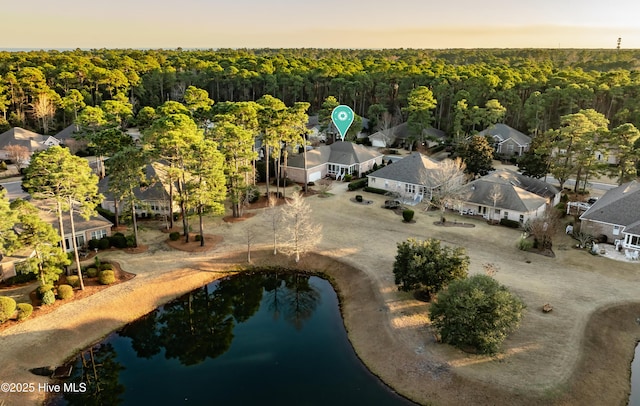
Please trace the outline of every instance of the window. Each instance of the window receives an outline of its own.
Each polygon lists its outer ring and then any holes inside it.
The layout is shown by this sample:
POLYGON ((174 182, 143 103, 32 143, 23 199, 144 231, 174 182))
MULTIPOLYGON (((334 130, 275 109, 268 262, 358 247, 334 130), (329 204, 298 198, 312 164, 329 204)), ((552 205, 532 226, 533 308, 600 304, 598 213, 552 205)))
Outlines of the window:
POLYGON ((499 209, 495 209, 495 213, 496 215, 500 215, 501 210, 499 209))
POLYGON ((411 194, 415 194, 416 189, 414 184, 405 184, 405 192, 411 194))
POLYGON ((519 221, 521 224, 524 223, 524 216, 522 213, 519 217, 519 221))
POLYGON ((508 212, 505 211, 503 217, 504 219, 508 219, 508 212))
POLYGON ((106 230, 103 229, 101 230, 92 231, 91 234, 91 239, 100 239, 104 237, 106 237, 107 233, 106 230))
POLYGON ((514 152, 514 144, 509 143, 507 146, 507 152, 512 153, 514 152))
POLYGON ((619 235, 620 233, 620 231, 621 227, 619 226, 614 226, 613 229, 613 235, 619 235))
POLYGON ((375 183, 376 179, 377 178, 370 177, 369 179, 371 183, 375 183))

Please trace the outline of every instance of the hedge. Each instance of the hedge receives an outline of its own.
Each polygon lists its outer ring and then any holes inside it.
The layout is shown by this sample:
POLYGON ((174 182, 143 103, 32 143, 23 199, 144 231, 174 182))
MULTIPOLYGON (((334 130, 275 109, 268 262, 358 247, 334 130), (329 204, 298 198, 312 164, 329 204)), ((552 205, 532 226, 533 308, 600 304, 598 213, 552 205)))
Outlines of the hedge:
POLYGON ((118 248, 126 248, 127 246, 127 239, 123 233, 118 232, 109 237, 111 247, 112 246, 118 248))
POLYGON ((405 209, 402 213, 403 218, 405 222, 411 222, 414 216, 414 211, 410 209, 405 209))
POLYGON ((54 292, 51 290, 47 290, 43 295, 42 299, 42 303, 45 305, 50 305, 54 304, 56 300, 55 297, 54 292))
POLYGON ((178 232, 171 232, 169 235, 169 239, 172 241, 177 241, 180 237, 180 233, 178 232))
POLYGON ((46 292, 50 291, 53 289, 53 285, 51 284, 45 284, 38 287, 38 296, 41 298, 43 298, 46 292))
POLYGON ((4 296, 0 296, 0 323, 3 323, 8 320, 12 317, 16 309, 16 302, 13 298, 4 296))
POLYGON ((67 284, 73 287, 79 287, 80 283, 79 282, 79 276, 75 275, 71 275, 66 277, 67 284))
POLYGON ((502 225, 511 228, 518 228, 521 226, 520 222, 503 218, 500 221, 500 225, 502 225))
POLYGON ((63 300, 72 298, 74 296, 74 292, 72 286, 64 284, 63 285, 59 285, 57 290, 58 296, 59 299, 63 300))
POLYGON ((366 192, 367 192, 384 195, 388 193, 388 191, 387 190, 371 187, 367 186, 362 189, 366 192))
POLYGON ((349 183, 348 186, 348 190, 352 191, 366 187, 368 183, 368 179, 366 178, 362 178, 349 183))
POLYGON ((18 321, 22 321, 25 320, 30 317, 33 311, 33 307, 31 304, 27 303, 19 303, 18 305, 17 303, 18 317, 18 321))

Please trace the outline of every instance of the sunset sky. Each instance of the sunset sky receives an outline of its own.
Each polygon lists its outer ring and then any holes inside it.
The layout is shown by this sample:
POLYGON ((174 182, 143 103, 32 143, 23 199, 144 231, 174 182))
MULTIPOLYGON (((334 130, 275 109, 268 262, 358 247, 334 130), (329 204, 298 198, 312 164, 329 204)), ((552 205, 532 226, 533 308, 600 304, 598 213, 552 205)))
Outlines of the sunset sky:
POLYGON ((622 48, 640 48, 640 0, 623 0, 612 2, 597 0, 541 0, 524 2, 509 0, 466 0, 448 1, 418 0, 326 0, 315 2, 300 0, 175 0, 31 0, 5 2, 0 10, 0 48, 205 48, 308 47, 331 48, 514 48, 530 47, 560 48, 615 48, 617 38, 622 37, 622 48))

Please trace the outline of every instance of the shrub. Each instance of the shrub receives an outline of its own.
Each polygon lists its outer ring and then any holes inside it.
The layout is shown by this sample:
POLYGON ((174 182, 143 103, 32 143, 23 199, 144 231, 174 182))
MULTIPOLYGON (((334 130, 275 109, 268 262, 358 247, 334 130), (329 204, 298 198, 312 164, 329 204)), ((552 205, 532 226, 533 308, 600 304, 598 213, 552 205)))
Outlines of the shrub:
POLYGON ((58 297, 59 299, 64 300, 72 298, 74 295, 74 291, 71 285, 62 284, 64 285, 59 285, 57 289, 58 297))
POLYGON ((66 277, 66 280, 69 285, 73 287, 79 287, 80 283, 79 282, 79 276, 75 275, 71 275, 66 277))
POLYGON ((0 161, 0 171, 7 171, 8 169, 6 162, 2 161, 0 161))
POLYGON ((8 320, 12 317, 16 309, 16 302, 13 298, 4 296, 0 296, 0 323, 3 323, 8 320))
POLYGON ((118 232, 109 237, 111 247, 112 246, 118 248, 126 248, 127 246, 127 236, 126 238, 124 234, 118 232))
POLYGON ((508 289, 489 276, 478 274, 465 279, 452 281, 447 288, 438 293, 438 301, 430 305, 430 318, 433 326, 439 334, 442 342, 450 344, 464 350, 473 349, 480 353, 487 354, 496 353, 507 335, 515 330, 519 325, 525 305, 519 298, 510 293, 508 289))
POLYGON ((403 209, 402 215, 405 222, 411 222, 414 216, 414 211, 410 209, 405 209, 404 211, 403 209))
POLYGON ((506 219, 504 218, 500 220, 500 225, 502 225, 511 228, 518 228, 520 227, 520 223, 518 221, 506 219))
POLYGON ((108 285, 114 283, 116 280, 114 271, 110 270, 104 270, 106 271, 101 271, 99 274, 99 282, 104 285, 108 285))
POLYGON ((109 263, 103 263, 100 268, 101 271, 108 270, 113 270, 113 265, 109 263))
POLYGON ((442 246, 438 239, 430 239, 423 241, 412 239, 398 243, 397 253, 393 267, 395 283, 401 291, 421 290, 429 295, 436 292, 448 284, 452 280, 466 277, 469 265, 469 259, 464 248, 453 248, 442 246))
POLYGON ((363 200, 363 199, 362 195, 357 195, 356 194, 355 199, 358 202, 362 202, 363 200))
POLYGON ((348 190, 353 191, 367 186, 368 180, 367 178, 362 178, 364 179, 359 179, 349 183, 348 186, 348 190))
POLYGON ((344 177, 344 181, 347 182, 351 182, 351 181, 353 178, 354 177, 350 174, 346 174, 344 177))
POLYGON ((38 293, 38 297, 42 299, 43 298, 45 293, 52 290, 54 285, 50 284, 39 285, 37 292, 38 293))
POLYGON ((169 234, 169 237, 171 241, 177 241, 180 237, 180 233, 174 231, 169 234))
POLYGON ((200 234, 196 234, 194 238, 195 241, 197 242, 201 241, 201 236, 200 234))
POLYGON ((387 190, 371 187, 367 186, 362 189, 366 192, 367 192, 384 195, 388 193, 388 191, 387 190))
POLYGON ((135 247, 137 246, 136 242, 135 235, 131 234, 126 236, 126 246, 130 248, 135 247))
POLYGON ((56 299, 53 291, 51 289, 43 294, 42 300, 42 304, 47 305, 51 305, 55 303, 56 299))
POLYGON ((33 311, 33 307, 31 304, 27 303, 21 303, 17 304, 18 315, 17 317, 18 321, 21 321, 25 320, 30 317, 33 311))
POLYGON ((98 269, 94 267, 89 267, 91 268, 87 268, 86 273, 88 277, 92 278, 97 276, 99 271, 98 270, 98 269))
POLYGON ((517 248, 520 250, 526 251, 530 250, 533 246, 533 241, 530 240, 526 238, 520 237, 517 242, 517 248))
POLYGON ((94 250, 97 248, 99 248, 99 241, 101 240, 95 239, 90 239, 88 243, 88 247, 90 250, 94 250))
POLYGON ((109 237, 106 237, 106 236, 98 240, 98 244, 97 248, 101 250, 105 250, 109 248, 111 246, 109 237))

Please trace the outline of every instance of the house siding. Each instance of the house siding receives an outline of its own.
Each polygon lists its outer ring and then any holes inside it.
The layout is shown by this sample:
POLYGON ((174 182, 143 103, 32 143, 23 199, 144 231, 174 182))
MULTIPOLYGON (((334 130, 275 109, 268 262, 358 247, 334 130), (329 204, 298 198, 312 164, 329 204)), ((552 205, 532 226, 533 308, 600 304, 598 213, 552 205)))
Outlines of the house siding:
POLYGON ((597 222, 585 219, 581 221, 580 231, 584 233, 590 234, 594 236, 598 236, 603 235, 607 236, 607 241, 611 243, 617 239, 624 239, 623 228, 625 227, 619 226, 619 233, 616 235, 614 235, 614 224, 605 223, 597 222))

